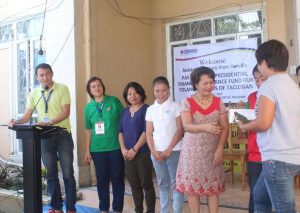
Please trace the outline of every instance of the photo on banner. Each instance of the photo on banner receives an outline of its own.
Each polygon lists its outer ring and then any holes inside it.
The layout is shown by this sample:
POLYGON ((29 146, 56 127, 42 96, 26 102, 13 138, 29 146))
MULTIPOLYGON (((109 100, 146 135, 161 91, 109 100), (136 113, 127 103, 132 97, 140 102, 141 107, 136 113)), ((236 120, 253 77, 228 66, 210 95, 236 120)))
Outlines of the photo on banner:
POLYGON ((185 98, 191 96, 194 92, 190 80, 190 75, 193 69, 197 67, 204 66, 211 68, 216 74, 216 82, 213 94, 221 98, 224 103, 237 103, 241 101, 246 102, 248 95, 257 90, 252 73, 253 67, 256 65, 255 52, 257 48, 257 38, 250 39, 229 41, 219 43, 205 44, 175 47, 173 56, 174 60, 173 83, 173 89, 175 101, 180 102, 185 98))

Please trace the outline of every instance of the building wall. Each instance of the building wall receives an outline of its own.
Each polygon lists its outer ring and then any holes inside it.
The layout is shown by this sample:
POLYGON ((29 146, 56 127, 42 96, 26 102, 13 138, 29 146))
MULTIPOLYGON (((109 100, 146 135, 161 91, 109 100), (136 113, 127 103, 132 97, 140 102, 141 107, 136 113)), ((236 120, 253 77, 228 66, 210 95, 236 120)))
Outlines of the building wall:
MULTIPOLYGON (((101 78, 105 85, 107 94, 116 96, 124 103, 122 96, 123 90, 126 84, 131 81, 135 81, 140 82, 147 91, 148 103, 153 101, 151 82, 154 76, 153 53, 152 26, 143 24, 134 19, 127 18, 117 13, 115 9, 105 0, 92 0, 88 2, 80 1, 76 2, 76 13, 83 9, 84 15, 76 18, 76 35, 75 33, 76 42, 76 57, 77 77, 76 79, 77 85, 86 85, 87 80, 92 76, 97 76, 101 78), (90 28, 90 32, 84 31, 90 28)), ((84 185, 89 183, 89 176, 85 174, 90 170, 88 165, 85 164, 83 159, 86 151, 85 147, 83 111, 85 104, 90 100, 84 88, 77 86, 77 93, 82 95, 78 96, 77 106, 78 112, 78 149, 80 176, 80 182, 84 185)), ((125 12, 139 16, 151 16, 151 1, 145 0, 128 0, 124 1, 118 1, 125 12)))
MULTIPOLYGON (((1 109, 0 124, 6 124, 9 120, 11 116, 10 109, 12 105, 12 88, 10 84, 12 77, 11 73, 12 73, 11 47, 8 47, 0 49, 0 70, 4 71, 2 72, 1 73, 0 84, 2 88, 0 91, 0 103, 1 109)), ((6 127, 0 127, 0 140, 1 142, 0 157, 5 158, 9 157, 8 156, 12 151, 11 144, 7 142, 11 141, 12 134, 10 134, 10 130, 6 127)))
MULTIPOLYGON (((254 7, 261 7, 264 15, 264 40, 275 38, 286 43, 292 53, 295 52, 295 47, 289 45, 291 37, 295 32, 289 23, 293 20, 292 1, 288 0, 267 0, 263 1, 255 0, 212 0, 208 1, 190 0, 154 0, 150 1, 144 0, 128 0, 118 1, 120 7, 123 13, 129 16, 140 17, 151 17, 152 19, 137 19, 125 17, 117 12, 118 8, 114 1, 98 0, 85 1, 84 0, 75 1, 75 14, 78 14, 80 10, 84 9, 84 15, 75 15, 76 73, 77 94, 81 94, 77 97, 77 127, 78 149, 80 176, 80 182, 85 185, 90 181, 88 173, 90 172, 90 167, 83 162, 85 152, 84 133, 84 123, 82 115, 84 106, 89 100, 84 88, 77 85, 85 85, 90 76, 96 75, 102 78, 107 89, 107 94, 114 95, 122 99, 122 91, 126 83, 130 81, 138 81, 145 87, 148 98, 146 102, 151 103, 153 99, 151 84, 152 79, 158 75, 167 75, 166 36, 166 24, 180 20, 187 19, 206 17, 233 11, 242 11, 254 7), (184 14, 195 14, 181 18, 173 17, 184 14)), ((291 57, 291 63, 296 63, 294 57, 291 57)))

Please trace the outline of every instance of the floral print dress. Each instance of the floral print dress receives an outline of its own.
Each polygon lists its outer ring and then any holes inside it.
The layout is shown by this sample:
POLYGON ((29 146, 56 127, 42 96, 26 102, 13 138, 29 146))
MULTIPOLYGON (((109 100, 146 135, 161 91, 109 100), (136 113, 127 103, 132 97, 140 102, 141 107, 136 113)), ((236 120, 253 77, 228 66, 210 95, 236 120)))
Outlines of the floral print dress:
MULTIPOLYGON (((209 196, 218 194, 225 191, 225 176, 222 164, 217 166, 213 165, 214 155, 219 143, 219 136, 208 132, 203 132, 195 133, 185 132, 177 171, 176 182, 176 190, 180 192, 185 193, 191 196, 198 195, 207 195, 209 196)), ((189 111, 192 115, 194 124, 204 124, 214 122, 219 122, 220 116, 222 113, 226 113, 226 109, 220 98, 214 97, 210 106, 206 109, 201 108, 192 97, 183 100, 183 111, 189 111)))

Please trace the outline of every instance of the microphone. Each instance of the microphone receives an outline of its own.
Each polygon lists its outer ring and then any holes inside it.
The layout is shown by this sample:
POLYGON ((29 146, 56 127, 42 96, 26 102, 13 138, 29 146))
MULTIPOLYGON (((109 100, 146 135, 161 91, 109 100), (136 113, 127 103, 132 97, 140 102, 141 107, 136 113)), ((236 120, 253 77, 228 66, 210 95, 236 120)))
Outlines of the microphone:
POLYGON ((37 107, 37 106, 39 103, 44 94, 44 92, 48 90, 49 88, 48 84, 47 86, 46 84, 44 87, 43 85, 43 90, 41 91, 41 95, 38 100, 36 104, 35 104, 30 116, 29 123, 30 126, 32 123, 32 121, 31 120, 34 112, 37 107))

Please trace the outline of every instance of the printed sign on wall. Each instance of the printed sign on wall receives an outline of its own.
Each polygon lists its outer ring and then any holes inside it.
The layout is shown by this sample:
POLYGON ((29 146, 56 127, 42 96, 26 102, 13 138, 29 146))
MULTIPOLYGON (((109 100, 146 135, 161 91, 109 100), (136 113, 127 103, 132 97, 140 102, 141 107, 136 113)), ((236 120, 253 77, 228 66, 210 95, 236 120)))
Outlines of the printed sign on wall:
POLYGON ((216 74, 216 82, 213 94, 221 98, 224 103, 236 103, 242 101, 246 102, 249 94, 257 90, 252 73, 253 68, 256 64, 255 53, 257 46, 257 39, 248 39, 246 40, 226 41, 226 42, 210 44, 204 44, 187 46, 175 47, 174 50, 174 72, 173 74, 174 80, 173 84, 175 101, 179 102, 183 99, 190 96, 194 93, 190 80, 190 74, 195 67, 205 66, 213 69, 216 74))

